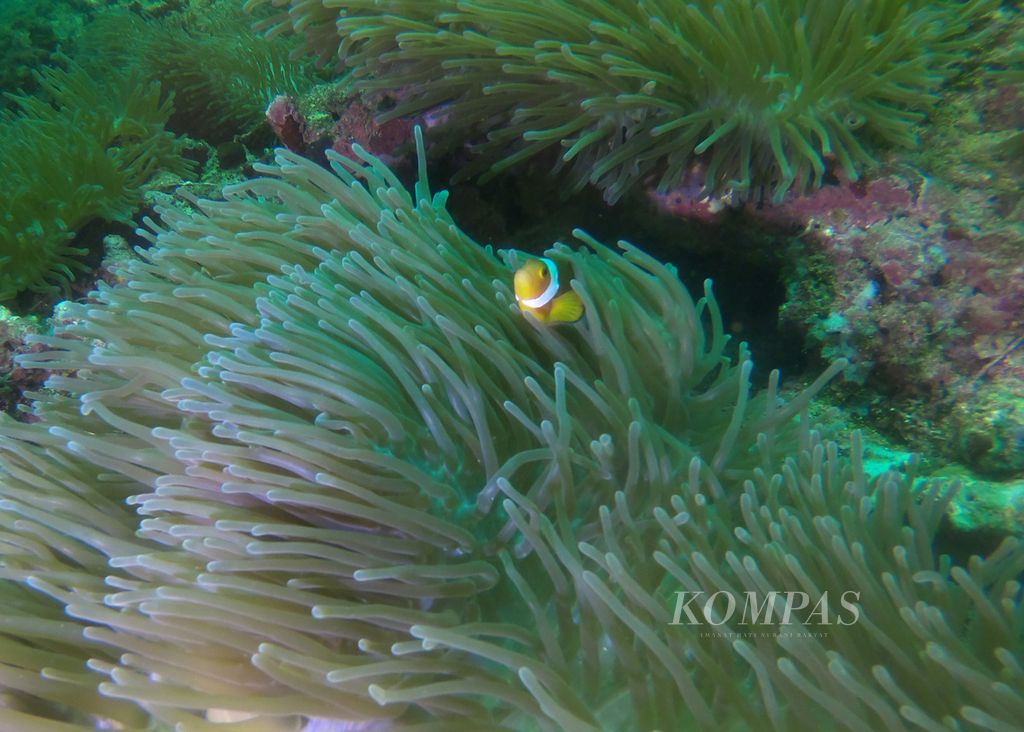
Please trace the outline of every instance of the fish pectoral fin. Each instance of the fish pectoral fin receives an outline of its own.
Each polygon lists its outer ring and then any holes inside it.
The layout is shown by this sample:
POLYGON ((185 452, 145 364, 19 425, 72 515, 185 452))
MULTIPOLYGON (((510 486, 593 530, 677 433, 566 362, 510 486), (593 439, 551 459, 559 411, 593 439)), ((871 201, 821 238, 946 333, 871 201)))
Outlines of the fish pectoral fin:
POLYGON ((579 320, 583 316, 584 308, 581 298, 576 292, 568 292, 555 298, 547 318, 549 322, 574 322, 579 320))

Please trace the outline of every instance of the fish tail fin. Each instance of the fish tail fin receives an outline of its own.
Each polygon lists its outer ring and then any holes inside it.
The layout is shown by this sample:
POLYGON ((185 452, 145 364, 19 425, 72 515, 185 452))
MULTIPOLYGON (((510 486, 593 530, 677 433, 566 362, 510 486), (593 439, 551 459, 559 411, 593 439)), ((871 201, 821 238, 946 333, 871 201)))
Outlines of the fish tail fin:
POLYGON ((583 302, 578 294, 574 292, 567 292, 554 299, 552 306, 547 319, 550 322, 575 322, 582 318, 584 310, 583 302))

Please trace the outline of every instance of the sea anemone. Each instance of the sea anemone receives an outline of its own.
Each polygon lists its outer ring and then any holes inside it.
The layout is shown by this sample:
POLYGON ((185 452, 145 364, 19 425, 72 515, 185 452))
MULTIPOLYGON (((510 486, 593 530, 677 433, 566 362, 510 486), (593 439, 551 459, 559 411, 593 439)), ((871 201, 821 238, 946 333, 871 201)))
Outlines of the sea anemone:
MULTIPOLYGON (((938 99, 937 90, 973 42, 970 24, 997 5, 993 0, 948 1, 862 0, 841 3, 774 0, 646 2, 486 0, 357 0, 353 2, 279 1, 290 8, 259 24, 272 35, 290 28, 305 35, 308 50, 322 62, 334 61, 353 72, 356 89, 402 89, 401 101, 384 119, 437 108, 460 135, 485 134, 479 161, 462 172, 495 174, 554 146, 561 148, 560 163, 569 167, 572 189, 595 183, 613 203, 635 184, 648 181, 664 192, 693 174, 706 181, 708 192, 752 195, 767 187, 775 197, 820 185, 830 168, 840 167, 851 180, 875 159, 871 151, 877 144, 914 145, 917 124, 938 99)), ((248 0, 251 9, 271 0, 248 0)))
POLYGON ((266 39, 249 29, 250 20, 236 3, 220 0, 198 14, 160 19, 144 19, 133 13, 118 11, 106 13, 89 25, 83 37, 81 55, 90 55, 109 64, 138 69, 147 78, 159 79, 164 88, 174 94, 174 107, 168 122, 168 129, 215 144, 245 136, 265 126, 264 110, 278 94, 294 94, 307 89, 317 81, 310 64, 292 62, 288 56, 296 44, 289 39, 266 39))
POLYGON ((0 133, 5 141, 0 157, 0 177, 4 182, 4 194, 0 201, 0 302, 10 300, 24 290, 41 291, 66 287, 83 268, 82 258, 87 252, 73 242, 77 232, 92 220, 128 221, 141 200, 141 188, 158 169, 184 174, 190 167, 180 156, 180 145, 164 127, 173 107, 157 82, 146 81, 139 72, 93 74, 71 61, 67 70, 47 66, 37 73, 40 90, 35 96, 11 96, 16 111, 0 115, 0 133))
POLYGON ((192 216, 166 208, 150 226, 153 245, 123 271, 124 285, 104 286, 23 364, 56 370, 34 408, 37 424, 0 423, 0 562, 5 596, 28 597, 5 617, 6 648, 22 649, 0 661, 10 718, 62 731, 52 720, 134 723, 122 700, 179 729, 267 730, 365 721, 411 730, 480 730, 811 729, 835 721, 857 731, 943 724, 1006 730, 1022 715, 1020 545, 1010 539, 992 556, 961 567, 935 554, 931 543, 955 485, 914 485, 913 473, 865 476, 856 437, 848 460, 812 427, 804 408, 841 362, 788 402, 779 399, 777 372, 758 396, 750 391, 751 360, 742 346, 733 358, 709 287, 695 303, 671 269, 625 243, 615 252, 579 232, 580 250, 557 244, 546 253, 569 272, 587 310, 580 323, 553 329, 518 311, 510 287, 518 254, 482 248, 459 230, 445 210, 445 194, 427 190, 421 142, 419 180, 411 195, 382 163, 358 150, 362 163, 331 154, 331 172, 284 150, 259 178, 224 189, 224 201, 197 201, 192 216), (857 621, 838 626, 838 608, 824 609, 825 633, 805 617, 746 638, 738 618, 709 613, 716 630, 673 621, 679 591, 767 592, 805 592, 813 605, 856 591, 857 621), (62 605, 70 621, 50 623, 62 605))

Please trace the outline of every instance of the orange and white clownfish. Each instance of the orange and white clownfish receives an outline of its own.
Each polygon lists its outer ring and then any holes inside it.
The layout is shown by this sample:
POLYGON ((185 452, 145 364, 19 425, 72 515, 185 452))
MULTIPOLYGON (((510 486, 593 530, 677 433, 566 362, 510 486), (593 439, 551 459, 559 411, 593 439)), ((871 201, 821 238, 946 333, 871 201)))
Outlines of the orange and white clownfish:
POLYGON ((517 302, 521 311, 530 313, 543 323, 574 322, 582 317, 584 308, 581 298, 576 292, 569 290, 559 294, 560 286, 558 266, 552 259, 542 257, 529 260, 514 273, 514 290, 517 302))

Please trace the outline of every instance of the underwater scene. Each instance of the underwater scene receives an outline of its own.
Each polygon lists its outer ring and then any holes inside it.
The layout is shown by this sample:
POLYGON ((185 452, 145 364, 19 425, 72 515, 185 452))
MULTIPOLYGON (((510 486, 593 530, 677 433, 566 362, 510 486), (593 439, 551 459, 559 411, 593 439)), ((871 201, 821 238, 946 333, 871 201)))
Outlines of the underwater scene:
POLYGON ((1024 4, 1002 0, 0 0, 0 732, 1012 732, 1024 730, 1024 4))

